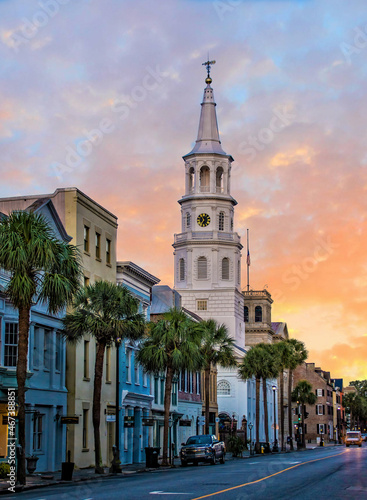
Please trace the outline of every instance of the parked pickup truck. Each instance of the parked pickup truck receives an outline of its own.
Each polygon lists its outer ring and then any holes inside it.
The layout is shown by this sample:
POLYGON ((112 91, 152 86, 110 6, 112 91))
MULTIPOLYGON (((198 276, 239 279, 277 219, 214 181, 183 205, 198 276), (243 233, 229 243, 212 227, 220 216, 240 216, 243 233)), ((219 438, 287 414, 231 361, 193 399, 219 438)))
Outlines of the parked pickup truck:
POLYGON ((196 465, 200 462, 209 462, 214 465, 216 464, 218 459, 222 465, 225 461, 225 455, 226 451, 224 442, 218 441, 215 435, 197 435, 189 437, 186 443, 182 443, 182 447, 180 453, 181 465, 185 466, 190 462, 196 465))

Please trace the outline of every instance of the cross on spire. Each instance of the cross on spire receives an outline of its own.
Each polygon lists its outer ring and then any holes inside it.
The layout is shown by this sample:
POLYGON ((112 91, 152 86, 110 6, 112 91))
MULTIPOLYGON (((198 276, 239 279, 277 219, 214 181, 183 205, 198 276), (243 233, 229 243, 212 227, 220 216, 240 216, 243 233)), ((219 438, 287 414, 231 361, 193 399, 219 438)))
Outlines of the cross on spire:
POLYGON ((217 62, 214 60, 210 61, 208 56, 208 61, 201 64, 207 67, 207 76, 206 80, 205 80, 207 84, 209 84, 213 81, 212 80, 210 76, 210 73, 211 65, 215 64, 217 62))

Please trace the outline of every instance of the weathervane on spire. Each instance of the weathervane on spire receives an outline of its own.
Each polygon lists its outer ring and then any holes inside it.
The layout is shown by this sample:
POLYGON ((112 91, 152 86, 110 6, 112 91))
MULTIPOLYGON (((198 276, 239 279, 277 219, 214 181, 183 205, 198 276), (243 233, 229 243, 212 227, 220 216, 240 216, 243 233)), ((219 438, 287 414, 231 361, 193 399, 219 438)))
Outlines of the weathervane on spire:
POLYGON ((214 60, 210 61, 208 56, 208 58, 207 62, 202 63, 202 65, 207 66, 207 77, 205 81, 208 85, 209 84, 213 81, 212 80, 210 76, 210 73, 211 65, 215 64, 217 62, 214 60))

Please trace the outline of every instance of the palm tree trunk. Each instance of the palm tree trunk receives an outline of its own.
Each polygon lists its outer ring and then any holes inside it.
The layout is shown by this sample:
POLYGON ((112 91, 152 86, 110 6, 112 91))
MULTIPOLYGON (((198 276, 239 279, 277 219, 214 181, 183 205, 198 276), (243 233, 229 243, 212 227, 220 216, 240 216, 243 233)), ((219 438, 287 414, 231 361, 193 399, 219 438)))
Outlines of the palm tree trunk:
POLYGON ((164 424, 163 445, 163 449, 162 466, 169 466, 168 457, 168 449, 169 439, 168 441, 169 433, 169 416, 171 401, 172 384, 173 374, 172 368, 168 365, 166 373, 165 389, 164 402, 164 424))
POLYGON ((293 444, 293 428, 292 403, 291 405, 292 398, 291 400, 293 377, 293 372, 290 368, 289 372, 288 381, 288 430, 290 438, 290 449, 292 450, 294 449, 293 444))
POLYGON ((281 439, 281 451, 284 451, 284 422, 285 418, 284 409, 284 370, 282 366, 280 373, 280 419, 281 439))
POLYGON ((100 434, 100 427, 101 405, 101 391, 103 370, 103 366, 105 347, 105 343, 97 342, 97 349, 95 365, 94 390, 93 395, 93 424, 94 432, 95 454, 95 472, 101 474, 105 473, 102 467, 101 443, 100 434))
POLYGON ((264 412, 264 421, 265 435, 265 439, 266 443, 269 443, 269 438, 268 413, 267 394, 267 380, 263 378, 263 392, 264 412))
POLYGON ((210 394, 210 364, 205 370, 204 374, 205 396, 205 434, 209 435, 209 426, 210 394))
POLYGON ((257 453, 259 453, 260 449, 259 429, 260 415, 260 378, 256 377, 256 420, 255 424, 256 436, 256 443, 255 448, 257 453))
POLYGON ((28 342, 29 336, 30 312, 30 307, 19 307, 19 327, 18 350, 17 367, 16 371, 18 390, 18 402, 19 406, 18 411, 18 434, 19 444, 21 448, 21 453, 18 459, 18 479, 20 484, 25 485, 26 483, 25 447, 26 443, 25 434, 25 387, 27 368, 28 342))

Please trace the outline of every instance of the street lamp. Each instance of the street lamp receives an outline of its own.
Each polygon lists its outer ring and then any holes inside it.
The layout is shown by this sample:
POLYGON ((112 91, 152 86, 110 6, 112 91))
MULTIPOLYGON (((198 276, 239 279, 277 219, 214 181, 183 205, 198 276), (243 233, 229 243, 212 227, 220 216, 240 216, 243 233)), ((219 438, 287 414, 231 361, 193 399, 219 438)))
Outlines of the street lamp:
POLYGON ((250 422, 248 425, 248 426, 250 430, 250 455, 253 455, 254 453, 252 447, 252 432, 253 424, 250 422))
POLYGON ((278 452, 279 450, 276 437, 276 390, 277 388, 274 384, 272 387, 273 392, 273 396, 274 414, 274 443, 272 451, 274 452, 278 452))

